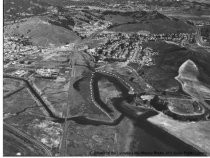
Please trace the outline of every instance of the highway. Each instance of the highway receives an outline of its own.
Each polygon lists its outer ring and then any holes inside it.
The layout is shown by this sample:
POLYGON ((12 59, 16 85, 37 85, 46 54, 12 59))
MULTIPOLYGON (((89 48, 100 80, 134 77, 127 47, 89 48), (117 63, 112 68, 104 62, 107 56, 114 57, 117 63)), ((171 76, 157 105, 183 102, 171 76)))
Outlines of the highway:
POLYGON ((75 51, 70 53, 70 58, 69 65, 71 69, 71 71, 69 71, 69 83, 68 98, 66 107, 63 108, 63 115, 64 115, 63 117, 65 118, 63 128, 63 133, 61 142, 60 147, 60 156, 67 156, 67 148, 68 144, 67 140, 68 134, 69 121, 68 120, 70 117, 70 108, 73 103, 74 105, 74 97, 72 91, 74 81, 76 76, 75 63, 76 62, 74 58, 74 55, 75 51))
MULTIPOLYGON (((63 109, 63 114, 65 114, 65 119, 64 123, 62 140, 60 146, 60 156, 67 156, 67 136, 68 132, 69 120, 70 116, 69 115, 70 111, 69 111, 71 104, 74 104, 74 99, 71 98, 74 98, 73 94, 71 93, 72 91, 74 81, 76 76, 76 72, 75 67, 76 59, 74 59, 74 54, 72 53, 79 53, 78 48, 78 46, 83 44, 87 42, 88 40, 89 39, 93 37, 97 34, 103 30, 99 30, 91 35, 87 38, 82 40, 82 39, 79 40, 75 42, 74 47, 73 46, 74 50, 70 53, 70 58, 69 65, 72 71, 70 72, 69 73, 70 78, 69 80, 69 84, 68 99, 66 108, 63 109)), ((91 79, 90 86, 91 97, 92 101, 96 107, 97 107, 109 117, 112 122, 115 122, 108 113, 101 108, 100 105, 97 104, 97 102, 95 102, 93 90, 92 85, 93 80, 93 76, 95 72, 93 72, 92 75, 91 79)), ((124 84, 125 82, 128 87, 130 87, 132 86, 128 85, 123 79, 124 84)), ((116 77, 118 77, 113 74, 108 74, 116 77)), ((106 73, 105 71, 104 73, 106 73)))
POLYGON ((29 141, 33 144, 34 144, 46 153, 47 154, 43 156, 52 156, 52 153, 51 152, 45 145, 34 139, 30 136, 24 133, 18 129, 12 126, 11 125, 4 122, 4 124, 3 122, 4 128, 8 128, 10 130, 14 133, 23 137, 29 141))

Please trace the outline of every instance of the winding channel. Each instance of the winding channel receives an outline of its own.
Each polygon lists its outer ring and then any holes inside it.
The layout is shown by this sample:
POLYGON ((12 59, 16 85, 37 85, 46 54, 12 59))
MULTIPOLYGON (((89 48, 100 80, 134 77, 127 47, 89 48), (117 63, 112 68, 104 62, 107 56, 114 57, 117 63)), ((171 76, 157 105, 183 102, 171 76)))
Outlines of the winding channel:
MULTIPOLYGON (((97 83, 100 79, 100 78, 104 77, 117 86, 122 92, 122 96, 123 100, 128 102, 132 101, 136 92, 135 93, 135 88, 133 87, 123 79, 117 75, 113 73, 106 71, 98 70, 94 72, 93 72, 91 76, 90 85, 91 98, 92 102, 106 114, 109 115, 110 112, 112 112, 104 102, 100 99, 99 88, 97 83)), ((201 104, 200 109, 201 107, 202 111, 201 113, 189 114, 181 114, 171 111, 166 105, 166 109, 163 109, 165 114, 168 115, 177 120, 181 120, 183 121, 187 120, 192 121, 196 121, 204 119, 208 112, 201 104)), ((119 110, 117 111, 122 111, 119 109, 123 109, 123 106, 119 105, 119 103, 118 103, 113 106, 119 110)), ((135 115, 135 113, 136 112, 132 111, 131 115, 135 115)), ((123 114, 130 112, 128 111, 124 111, 123 114)), ((156 111, 156 109, 154 108, 152 109, 156 111)))
MULTIPOLYGON (((118 118, 109 122, 89 119, 83 116, 79 116, 68 118, 67 120, 72 120, 79 124, 88 125, 93 125, 97 126, 104 125, 115 126, 119 124, 125 116, 129 118, 134 121, 135 127, 134 131, 135 140, 140 142, 144 144, 145 142, 144 148, 136 146, 137 151, 153 149, 151 147, 152 144, 161 144, 164 149, 171 151, 181 151, 185 150, 196 154, 197 155, 203 155, 204 153, 199 152, 197 149, 188 144, 184 142, 178 138, 148 122, 146 118, 153 116, 157 114, 154 110, 147 110, 143 111, 143 114, 139 116, 135 114, 135 110, 129 107, 129 102, 131 102, 135 95, 134 88, 122 78, 113 73, 105 71, 97 70, 91 74, 90 87, 91 99, 94 105, 96 106, 108 116, 111 111, 107 105, 101 101, 97 84, 99 79, 102 77, 106 77, 110 81, 114 83, 122 92, 122 97, 117 99, 113 102, 114 106, 121 114, 118 118), (150 140, 151 136, 154 139, 150 140), (144 135, 143 137, 139 135, 144 135), (151 141, 155 139, 155 141, 151 141)), ((54 120, 52 121, 62 123, 66 120, 64 118, 57 117, 51 110, 36 90, 30 83, 27 79, 8 75, 4 75, 4 78, 10 78, 19 80, 24 81, 29 89, 35 97, 44 107, 49 114, 54 120)), ((154 149, 155 151, 155 146, 154 149)))
MULTIPOLYGON (((119 121, 111 119, 110 113, 113 111, 99 98, 101 98, 99 92, 98 81, 103 77, 104 77, 117 86, 122 92, 122 97, 125 101, 129 102, 133 100, 135 93, 135 88, 134 88, 127 82, 116 74, 107 71, 99 70, 94 71, 96 72, 92 72, 90 82, 90 88, 91 100, 96 107, 98 108, 109 117, 112 121, 112 123, 103 121, 89 119, 82 116, 79 116, 68 118, 68 120, 79 120, 83 120, 83 122, 86 118, 88 122, 94 121, 93 122, 94 125, 96 121, 97 123, 95 124, 111 124, 119 121)), ((65 119, 57 116, 53 113, 47 104, 37 91, 31 84, 27 79, 9 75, 5 75, 2 77, 6 78, 10 78, 18 80, 24 81, 26 85, 29 89, 32 94, 36 99, 39 102, 43 105, 45 109, 48 113, 54 120, 55 122, 59 122, 61 123, 65 121, 65 119)), ((207 113, 203 113, 194 115, 184 115, 177 113, 172 112, 169 108, 165 109, 167 112, 165 113, 176 119, 179 118, 182 120, 187 119, 192 119, 192 121, 198 120, 206 114, 207 113)))
MULTIPOLYGON (((19 77, 9 75, 5 75, 2 77, 7 78, 9 78, 19 80, 24 82, 29 89, 32 95, 34 95, 34 97, 36 100, 37 101, 43 105, 45 109, 48 113, 51 118, 53 119, 52 121, 56 122, 61 123, 65 122, 65 118, 62 118, 55 115, 51 110, 47 104, 39 94, 37 91, 30 83, 27 79, 19 77)), ((100 121, 100 120, 89 119, 84 116, 78 116, 67 118, 68 121, 71 120, 76 122, 80 124, 89 125, 97 125, 95 126, 102 125, 107 125, 114 126, 120 123, 120 122, 124 117, 125 116, 121 115, 116 119, 111 121, 113 122, 100 121)))

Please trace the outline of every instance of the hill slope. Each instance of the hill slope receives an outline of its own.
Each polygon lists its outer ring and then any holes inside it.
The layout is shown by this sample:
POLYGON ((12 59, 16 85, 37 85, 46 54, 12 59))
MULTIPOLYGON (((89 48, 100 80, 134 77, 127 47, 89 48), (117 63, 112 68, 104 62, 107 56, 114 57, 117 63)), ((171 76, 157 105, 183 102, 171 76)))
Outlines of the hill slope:
POLYGON ((61 45, 74 42, 74 41, 79 39, 81 37, 79 37, 72 31, 64 28, 60 26, 53 25, 42 19, 37 17, 29 19, 26 21, 18 24, 14 24, 5 28, 5 35, 9 35, 13 36, 15 35, 29 37, 33 45, 45 46, 52 45, 58 46, 61 45))
MULTIPOLYGON (((148 82, 148 83, 152 84, 154 88, 159 90, 162 91, 172 89, 179 89, 179 84, 175 79, 176 76, 178 76, 178 72, 180 67, 183 63, 189 59, 193 61, 196 65, 197 66, 199 71, 199 75, 197 75, 197 79, 203 83, 207 85, 210 85, 210 68, 209 70, 210 65, 209 60, 210 62, 210 55, 209 53, 205 51, 201 52, 195 52, 172 44, 168 44, 164 42, 149 42, 144 44, 144 47, 149 47, 153 49, 154 50, 160 52, 155 56, 151 59, 155 62, 155 65, 149 66, 143 66, 140 72, 138 73, 142 74, 143 79, 144 77, 148 82)), ((187 70, 189 74, 191 70, 187 70)))
POLYGON ((145 30, 150 32, 153 33, 188 33, 195 32, 195 30, 194 26, 187 23, 181 20, 177 19, 172 19, 165 16, 155 11, 151 12, 139 12, 131 14, 128 16, 125 14, 115 14, 111 13, 105 15, 105 19, 107 19, 111 21, 115 21, 114 23, 115 25, 111 27, 110 28, 111 31, 122 32, 137 32, 141 30, 145 30))

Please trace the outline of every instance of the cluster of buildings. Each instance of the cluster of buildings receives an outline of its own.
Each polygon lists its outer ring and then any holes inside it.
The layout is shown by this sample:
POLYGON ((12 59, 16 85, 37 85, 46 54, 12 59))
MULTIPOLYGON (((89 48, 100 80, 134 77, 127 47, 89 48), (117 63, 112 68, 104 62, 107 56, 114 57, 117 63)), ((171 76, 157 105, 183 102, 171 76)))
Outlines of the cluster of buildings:
POLYGON ((7 63, 15 61, 23 57, 24 56, 19 54, 20 49, 20 45, 18 45, 15 41, 19 40, 15 37, 4 37, 4 45, 3 49, 4 49, 3 55, 4 53, 4 58, 3 60, 6 65, 7 63))
POLYGON ((15 76, 20 77, 25 77, 28 73, 28 71, 26 70, 18 70, 12 73, 14 74, 11 75, 15 76))
POLYGON ((94 33, 95 32, 99 31, 100 30, 108 28, 110 26, 111 26, 112 23, 108 21, 102 20, 100 20, 96 22, 90 22, 90 24, 86 23, 81 23, 80 25, 76 24, 74 28, 74 31, 79 33, 81 37, 87 37, 94 33))
POLYGON ((197 26, 201 26, 210 25, 210 21, 198 20, 192 22, 197 26))
MULTIPOLYGON (((158 40, 170 41, 175 42, 179 44, 184 40, 189 41, 187 42, 192 43, 194 42, 196 33, 169 33, 151 34, 150 32, 146 31, 140 31, 135 34, 131 35, 134 37, 139 40, 155 41, 158 40)), ((126 38, 130 38, 130 34, 124 33, 119 33, 117 34, 113 32, 104 31, 104 32, 96 36, 98 37, 95 38, 99 39, 104 38, 113 39, 117 39, 122 38, 118 36, 122 36, 126 38)))
POLYGON ((141 65, 151 66, 155 64, 152 57, 159 54, 157 53, 159 52, 154 51, 152 48, 146 47, 146 48, 142 50, 141 54, 139 54, 138 58, 134 61, 132 62, 140 64, 141 65))
MULTIPOLYGON (((35 72, 36 73, 35 76, 38 77, 53 79, 56 79, 57 78, 59 74, 59 70, 57 69, 46 69, 42 68, 44 69, 36 69, 35 72)), ((30 71, 30 70, 19 69, 21 70, 17 70, 12 73, 13 76, 22 77, 26 77, 31 74, 33 73, 30 73, 35 71, 33 70, 30 71)))
POLYGON ((118 33, 120 34, 111 35, 106 42, 106 43, 95 49, 95 53, 93 50, 89 51, 92 55, 99 55, 101 59, 102 58, 105 58, 122 59, 126 59, 130 58, 131 59, 133 54, 135 54, 135 52, 140 50, 141 48, 141 43, 142 41, 132 37, 127 34, 122 33, 118 33))
MULTIPOLYGON (((152 65, 152 63, 151 56, 159 54, 150 48, 142 48, 142 44, 146 39, 141 36, 137 34, 135 34, 119 33, 114 35, 108 34, 108 39, 105 44, 102 45, 96 48, 88 49, 86 51, 93 56, 99 60, 105 61, 109 60, 122 61, 127 61, 141 64, 152 65)), ((153 37, 148 37, 147 40, 153 39, 153 37)), ((101 37, 105 37, 105 35, 98 35, 101 37)))
POLYGON ((28 43, 28 40, 24 38, 12 37, 4 37, 4 58, 3 60, 5 65, 8 64, 17 64, 19 60, 30 54, 32 54, 36 53, 41 52, 41 48, 40 50, 37 46, 33 46, 28 43))
POLYGON ((50 78, 54 79, 57 78, 59 74, 59 70, 57 69, 46 69, 42 68, 44 69, 37 69, 36 71, 36 75, 37 73, 36 77, 50 78))
POLYGON ((194 43, 195 37, 196 34, 194 33, 164 33, 160 34, 154 34, 150 35, 150 39, 151 38, 154 40, 159 40, 170 41, 180 44, 184 41, 187 41, 189 43, 194 43))
POLYGON ((152 34, 148 33, 150 32, 144 31, 140 31, 136 33, 117 33, 105 31, 94 37, 97 39, 104 39, 106 42, 98 47, 96 48, 88 49, 85 51, 95 57, 96 60, 101 61, 113 61, 111 60, 118 61, 128 61, 140 64, 148 65, 148 66, 153 64, 151 57, 158 54, 158 52, 156 52, 152 49, 147 47, 148 48, 142 48, 142 44, 143 42, 160 40, 167 41, 175 43, 179 45, 183 45, 183 43, 193 43, 195 38, 195 34, 185 33, 172 33, 152 34))
MULTIPOLYGON (((12 73, 10 74, 17 77, 27 77, 35 73, 35 76, 38 77, 53 79, 57 79, 58 76, 62 74, 66 74, 66 71, 68 72, 69 71, 63 69, 63 65, 55 69, 56 68, 36 68, 36 63, 35 65, 31 65, 31 63, 38 61, 40 53, 43 53, 51 51, 57 51, 56 49, 40 48, 36 46, 30 45, 25 45, 21 43, 20 37, 4 37, 4 67, 6 72, 7 70, 12 73)), ((62 46, 64 47, 59 47, 58 50, 69 50, 69 46, 62 46)), ((56 61, 52 63, 56 66, 56 61)), ((59 66, 62 61, 58 61, 59 66)), ((63 58, 59 58, 59 60, 63 60, 63 58)), ((40 67, 40 66, 41 65, 37 66, 40 67)))

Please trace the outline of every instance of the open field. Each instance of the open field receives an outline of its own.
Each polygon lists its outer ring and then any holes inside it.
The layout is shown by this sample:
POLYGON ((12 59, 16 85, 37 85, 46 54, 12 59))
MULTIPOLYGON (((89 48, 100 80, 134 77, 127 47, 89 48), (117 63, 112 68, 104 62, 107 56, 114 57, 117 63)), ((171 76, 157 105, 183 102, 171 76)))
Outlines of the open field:
POLYGON ((204 113, 204 109, 201 107, 204 105, 199 105, 199 103, 195 102, 194 102, 191 100, 186 100, 172 99, 168 99, 169 107, 170 111, 183 115, 188 115, 186 114, 193 115, 200 114, 204 113))
POLYGON ((4 96, 8 96, 6 95, 10 94, 15 91, 19 89, 23 86, 24 86, 22 82, 16 80, 10 79, 4 79, 3 82, 3 88, 4 96))
POLYGON ((168 23, 164 21, 161 22, 160 20, 155 20, 151 22, 140 23, 126 24, 114 27, 110 29, 111 31, 122 32, 137 32, 143 30, 145 30, 155 34, 162 33, 176 33, 189 32, 193 32, 193 29, 188 26, 184 26, 185 24, 184 25, 183 23, 183 27, 175 28, 172 26, 177 25, 181 26, 182 25, 181 23, 177 24, 168 22, 170 23, 168 23), (187 28, 184 28, 185 27, 187 28))
POLYGON ((92 101, 91 95, 90 92, 90 77, 86 77, 82 79, 75 83, 75 85, 74 85, 76 89, 78 94, 82 96, 83 104, 80 104, 80 106, 77 105, 77 107, 70 107, 70 114, 71 112, 71 111, 75 113, 77 111, 76 115, 80 114, 78 115, 82 116, 80 115, 85 116, 90 119, 94 119, 104 121, 110 121, 110 119, 105 115, 107 114, 103 113, 97 106, 96 107, 92 101))
POLYGON ((14 93, 11 97, 4 99, 4 113, 17 114, 22 112, 28 110, 35 108, 38 106, 34 99, 33 98, 30 94, 28 90, 26 88, 20 91, 15 94, 14 93))
POLYGON ((58 116, 62 117, 63 107, 66 106, 66 103, 68 95, 68 83, 64 82, 56 82, 56 80, 44 79, 40 78, 36 78, 34 82, 35 87, 36 86, 43 98, 47 98, 46 99, 49 103, 47 104, 51 107, 48 107, 54 112, 56 116, 58 116))
POLYGON ((77 124, 73 122, 71 122, 69 126, 68 141, 68 155, 73 155, 94 156, 107 155, 105 156, 112 155, 118 155, 120 151, 121 152, 124 152, 129 151, 129 147, 132 129, 132 123, 131 121, 127 119, 123 119, 121 123, 117 125, 112 127, 103 125, 102 126, 82 125, 77 124))

